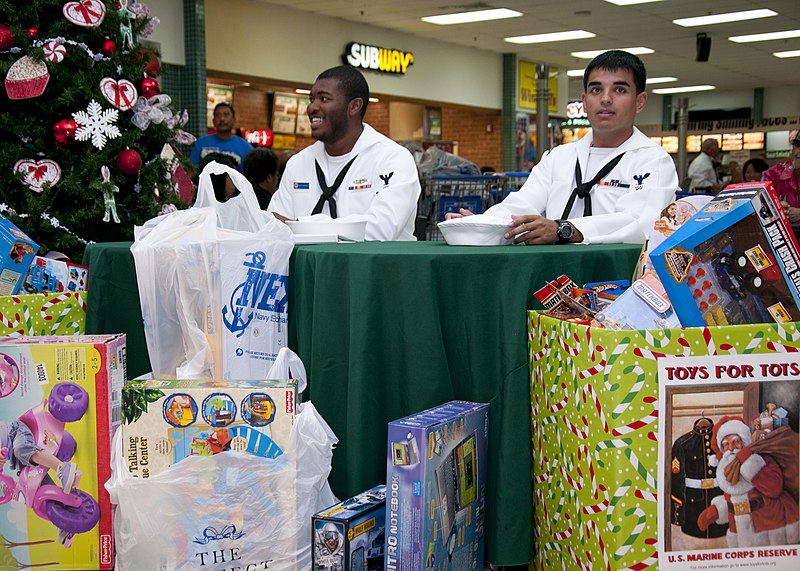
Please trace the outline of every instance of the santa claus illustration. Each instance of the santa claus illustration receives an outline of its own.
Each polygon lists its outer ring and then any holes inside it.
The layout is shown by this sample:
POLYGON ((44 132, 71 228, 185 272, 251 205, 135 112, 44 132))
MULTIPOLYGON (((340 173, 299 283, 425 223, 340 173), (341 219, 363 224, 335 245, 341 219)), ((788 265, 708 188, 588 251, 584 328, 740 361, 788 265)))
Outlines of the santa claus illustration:
POLYGON ((727 540, 729 547, 747 547, 797 544, 800 540, 799 505, 784 488, 784 476, 781 468, 770 454, 752 452, 750 447, 752 440, 750 429, 741 417, 725 416, 715 425, 711 445, 716 455, 710 462, 718 461, 716 475, 717 483, 724 494, 713 499, 712 504, 698 516, 698 527, 703 530, 713 523, 728 524, 727 540))

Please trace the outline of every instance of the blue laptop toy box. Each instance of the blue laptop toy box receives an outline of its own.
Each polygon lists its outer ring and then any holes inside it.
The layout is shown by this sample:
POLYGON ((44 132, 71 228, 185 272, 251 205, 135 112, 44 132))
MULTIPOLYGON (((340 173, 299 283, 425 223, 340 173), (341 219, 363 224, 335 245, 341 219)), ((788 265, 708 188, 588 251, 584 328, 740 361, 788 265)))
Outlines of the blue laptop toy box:
POLYGON ((453 401, 389 423, 388 435, 385 570, 390 571, 461 570, 484 569, 484 521, 486 493, 488 417, 489 405, 463 401, 453 401))

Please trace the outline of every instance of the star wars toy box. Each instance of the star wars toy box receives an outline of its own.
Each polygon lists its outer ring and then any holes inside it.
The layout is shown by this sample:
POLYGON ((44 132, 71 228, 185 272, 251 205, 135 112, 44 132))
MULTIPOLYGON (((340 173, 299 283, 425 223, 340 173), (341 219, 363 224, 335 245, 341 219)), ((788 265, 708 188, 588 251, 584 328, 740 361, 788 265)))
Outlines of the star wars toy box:
POLYGON ((126 374, 125 335, 112 335, 0 338, 0 431, 4 461, 0 467, 0 534, 8 547, 0 557, 0 569, 40 568, 66 570, 112 569, 113 563, 112 511, 109 496, 104 486, 110 475, 110 441, 120 422, 120 397, 126 374), (29 456, 31 445, 42 449, 29 456))
POLYGON ((462 401, 453 401, 389 423, 388 431, 385 570, 389 571, 460 570, 482 569, 484 560, 484 526, 486 491, 488 421, 489 404, 462 401))
POLYGON ((363 571, 383 570, 385 539, 385 508, 386 486, 381 484, 319 512, 312 517, 312 551, 313 571, 363 571))
POLYGON ((148 478, 191 455, 209 456, 228 450, 234 450, 267 458, 274 458, 284 453, 295 418, 297 393, 296 381, 261 381, 159 380, 130 380, 124 387, 122 396, 123 444, 129 472, 134 477, 148 478))
POLYGON ((686 222, 650 254, 651 261, 683 326, 719 325, 800 321, 800 273, 797 241, 770 182, 732 184, 717 195, 691 219, 686 222))
POLYGON ((18 292, 38 250, 38 245, 7 218, 0 213, 0 295, 12 295, 18 292))
POLYGON ((28 293, 38 293, 86 291, 88 284, 88 268, 69 262, 39 256, 35 256, 28 272, 23 282, 22 288, 28 293))

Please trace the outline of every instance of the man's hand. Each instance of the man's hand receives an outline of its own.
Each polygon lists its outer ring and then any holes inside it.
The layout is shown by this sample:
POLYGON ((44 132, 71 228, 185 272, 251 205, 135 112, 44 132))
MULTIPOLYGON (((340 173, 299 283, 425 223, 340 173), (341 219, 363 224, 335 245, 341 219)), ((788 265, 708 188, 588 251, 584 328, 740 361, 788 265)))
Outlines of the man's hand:
MULTIPOLYGON (((512 215, 512 220, 509 224, 509 230, 505 235, 505 239, 513 239, 514 243, 524 243, 530 245, 553 244, 558 243, 558 234, 557 236, 558 224, 556 221, 548 219, 539 215, 528 215, 520 216, 512 215)), ((576 228, 573 236, 569 242, 583 242, 583 236, 581 232, 576 228)))
POLYGON ((475 215, 474 213, 467 209, 461 208, 458 213, 452 212, 446 213, 445 218, 447 220, 461 218, 467 216, 475 215))
POLYGON ((716 522, 719 516, 719 513, 716 507, 712 505, 704 509, 698 517, 697 522, 698 526, 701 531, 706 531, 710 525, 716 522))
POLYGON ((795 224, 800 222, 800 208, 792 207, 788 205, 785 201, 783 204, 783 208, 788 218, 790 223, 795 224))

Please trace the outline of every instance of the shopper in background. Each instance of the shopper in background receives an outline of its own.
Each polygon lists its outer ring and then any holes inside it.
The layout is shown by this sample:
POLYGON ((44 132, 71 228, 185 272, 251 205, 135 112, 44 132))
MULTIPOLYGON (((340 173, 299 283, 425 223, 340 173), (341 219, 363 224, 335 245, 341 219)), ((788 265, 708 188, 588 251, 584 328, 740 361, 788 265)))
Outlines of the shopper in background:
POLYGON ((343 65, 326 70, 318 76, 312 88, 307 113, 310 119, 312 136, 318 141, 289 159, 277 193, 273 197, 268 208, 278 219, 285 220, 323 213, 342 220, 366 220, 366 240, 414 240, 413 231, 420 185, 414 160, 410 152, 363 122, 369 99, 369 88, 363 76, 356 68, 343 65))
POLYGON ((764 159, 756 157, 758 158, 752 158, 745 162, 742 169, 744 180, 744 182, 758 182, 762 180, 763 174, 769 167, 768 163, 764 159))
MULTIPOLYGON (((597 56, 585 70, 583 101, 592 129, 579 141, 554 148, 543 156, 519 191, 512 193, 501 203, 490 208, 484 216, 510 218, 506 237, 517 243, 544 244, 573 242, 600 243, 642 242, 662 210, 672 201, 679 186, 674 163, 669 154, 634 127, 634 120, 647 101, 645 67, 638 57, 623 51, 613 50, 597 56)), ((458 213, 450 213, 448 218, 470 215, 470 211, 463 209, 458 213)))
POLYGON ((800 130, 789 131, 789 139, 791 146, 791 159, 774 165, 764 172, 762 180, 768 180, 772 182, 781 200, 790 223, 794 225, 800 223, 800 130))
POLYGON ((252 185, 259 203, 261 209, 266 211, 272 196, 277 190, 279 178, 279 158, 271 149, 264 147, 252 149, 245 157, 243 164, 243 174, 252 185))
MULTIPOLYGON (((210 178, 212 183, 216 200, 221 203, 225 202, 229 199, 239 194, 239 190, 235 186, 232 180, 228 174, 210 174, 210 178)), ((237 169, 238 163, 237 159, 230 155, 215 151, 208 153, 202 158, 198 167, 198 173, 195 181, 195 185, 199 184, 199 176, 209 163, 214 162, 227 166, 233 169, 237 169)))
POLYGON ((234 133, 235 119, 235 112, 233 106, 225 101, 216 105, 213 115, 213 124, 216 132, 199 138, 195 143, 191 155, 191 161, 195 166, 199 166, 203 157, 210 152, 219 152, 236 158, 237 169, 241 171, 241 164, 247 153, 252 150, 252 146, 241 137, 234 133))
POLYGON ((688 171, 688 176, 692 179, 695 190, 701 192, 715 194, 725 185, 719 181, 717 170, 719 157, 721 152, 717 139, 705 139, 701 145, 701 153, 690 163, 688 171))

